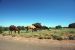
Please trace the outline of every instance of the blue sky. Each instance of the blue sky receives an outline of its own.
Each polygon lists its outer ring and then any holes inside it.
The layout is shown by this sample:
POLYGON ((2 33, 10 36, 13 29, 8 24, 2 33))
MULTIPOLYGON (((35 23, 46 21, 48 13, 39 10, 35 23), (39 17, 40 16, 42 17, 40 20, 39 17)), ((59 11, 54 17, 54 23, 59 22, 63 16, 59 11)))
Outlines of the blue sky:
POLYGON ((0 0, 0 25, 4 26, 17 25, 24 25, 22 26, 31 25, 33 23, 39 22, 43 24, 41 25, 52 26, 60 25, 64 26, 68 26, 69 23, 71 23, 75 22, 75 0, 0 0))

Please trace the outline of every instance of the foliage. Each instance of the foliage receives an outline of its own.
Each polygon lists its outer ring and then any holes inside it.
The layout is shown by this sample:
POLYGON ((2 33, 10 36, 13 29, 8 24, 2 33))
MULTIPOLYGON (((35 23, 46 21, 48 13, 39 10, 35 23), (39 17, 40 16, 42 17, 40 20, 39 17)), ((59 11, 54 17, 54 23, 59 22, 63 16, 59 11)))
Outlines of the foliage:
POLYGON ((3 33, 3 28, 4 27, 0 26, 0 34, 3 33))
POLYGON ((42 28, 42 27, 41 23, 33 23, 35 24, 31 24, 33 25, 37 28, 42 28))
POLYGON ((21 26, 21 30, 25 30, 25 27, 23 26, 21 26))
POLYGON ((16 27, 20 30, 25 30, 25 27, 23 26, 18 26, 16 27))
POLYGON ((71 28, 75 28, 75 23, 71 23, 71 25, 70 23, 68 27, 71 28))
POLYGON ((67 36, 69 37, 69 40, 75 40, 75 36, 71 35, 67 36))
POLYGON ((17 26, 18 29, 21 30, 21 26, 17 26))
POLYGON ((52 27, 49 27, 49 29, 52 29, 52 27))
POLYGON ((60 36, 54 35, 52 35, 52 38, 55 40, 62 40, 64 39, 60 36))
POLYGON ((9 27, 3 27, 4 32, 5 31, 9 31, 9 27))
POLYGON ((44 29, 50 29, 46 26, 42 26, 42 29, 46 30, 44 29))
POLYGON ((54 28, 58 29, 63 28, 61 27, 63 26, 59 25, 54 28))
MULTIPOLYGON (((14 31, 12 31, 13 34, 11 34, 12 37, 15 37, 15 36, 22 36, 22 37, 30 38, 30 37, 39 38, 39 39, 54 39, 54 40, 63 40, 63 39, 75 40, 75 28, 63 28, 61 27, 61 25, 56 26, 57 29, 55 29, 54 28, 52 29, 50 26, 51 30, 45 30, 45 29, 50 29, 47 26, 42 26, 41 23, 35 23, 33 25, 35 25, 37 28, 42 28, 43 30, 32 32, 30 30, 29 32, 26 32, 25 27, 24 26, 17 26, 17 28, 19 28, 20 29, 20 34, 17 34, 18 32, 14 33, 14 31), (62 29, 59 29, 59 28, 62 28, 62 29)), ((8 27, 2 27, 0 26, 0 33, 2 33, 3 36, 6 36, 9 35, 9 30, 8 30, 9 28, 13 28, 14 29, 16 26, 12 25, 8 28, 8 27), (3 30, 7 30, 7 31, 5 31, 3 32, 3 30), (2 32, 3 32, 3 33, 2 32)))

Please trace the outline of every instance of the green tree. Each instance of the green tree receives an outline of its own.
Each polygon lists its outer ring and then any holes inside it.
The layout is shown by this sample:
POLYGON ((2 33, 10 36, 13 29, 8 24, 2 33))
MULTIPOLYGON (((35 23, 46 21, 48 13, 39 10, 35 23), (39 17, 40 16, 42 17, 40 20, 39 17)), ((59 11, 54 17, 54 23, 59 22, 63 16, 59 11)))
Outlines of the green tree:
POLYGON ((31 24, 33 25, 37 28, 42 28, 42 27, 41 23, 33 23, 35 24, 31 24))
POLYGON ((21 26, 21 30, 25 30, 25 27, 23 26, 21 26))
POLYGON ((50 29, 46 26, 42 26, 42 29, 50 29))
POLYGON ((68 27, 71 28, 75 28, 75 23, 71 23, 71 25, 70 23, 68 27))
POLYGON ((58 29, 61 29, 62 27, 63 26, 59 25, 54 28, 58 29))
POLYGON ((9 31, 9 27, 3 27, 4 32, 5 31, 9 31))
POLYGON ((17 26, 18 29, 21 30, 21 26, 17 26))
POLYGON ((3 28, 4 27, 0 26, 0 34, 3 33, 3 28))

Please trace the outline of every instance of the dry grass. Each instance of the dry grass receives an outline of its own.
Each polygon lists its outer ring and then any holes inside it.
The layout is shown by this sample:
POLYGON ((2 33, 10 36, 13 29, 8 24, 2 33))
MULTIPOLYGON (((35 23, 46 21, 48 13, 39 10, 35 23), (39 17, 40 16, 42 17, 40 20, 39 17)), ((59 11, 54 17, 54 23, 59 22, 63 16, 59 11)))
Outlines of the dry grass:
MULTIPOLYGON (((75 39, 75 29, 68 29, 65 28, 61 29, 57 29, 45 30, 34 32, 30 32, 32 31, 28 32, 22 30, 20 34, 16 33, 15 35, 14 31, 11 36, 13 37, 18 36, 29 38, 32 37, 33 38, 46 39, 56 39, 54 40, 58 39, 56 40, 68 39, 68 38, 71 34, 75 39)), ((9 31, 3 31, 5 32, 1 34, 4 36, 5 36, 9 35, 9 31)))

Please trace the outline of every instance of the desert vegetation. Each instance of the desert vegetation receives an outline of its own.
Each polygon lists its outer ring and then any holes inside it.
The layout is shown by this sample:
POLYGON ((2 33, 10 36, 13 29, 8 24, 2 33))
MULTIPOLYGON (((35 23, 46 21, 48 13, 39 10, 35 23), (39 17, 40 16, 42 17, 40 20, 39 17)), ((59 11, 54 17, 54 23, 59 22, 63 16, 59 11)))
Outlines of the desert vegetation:
POLYGON ((31 27, 27 26, 26 27, 22 26, 16 26, 12 25, 8 27, 4 27, 0 26, 0 34, 4 36, 12 36, 13 37, 18 36, 28 38, 34 38, 43 39, 47 39, 60 40, 75 40, 75 23, 70 24, 66 27, 63 27, 60 25, 53 27, 42 26, 41 23, 35 23, 31 25, 35 27, 31 27))

